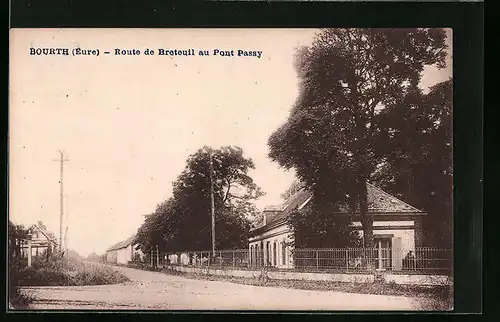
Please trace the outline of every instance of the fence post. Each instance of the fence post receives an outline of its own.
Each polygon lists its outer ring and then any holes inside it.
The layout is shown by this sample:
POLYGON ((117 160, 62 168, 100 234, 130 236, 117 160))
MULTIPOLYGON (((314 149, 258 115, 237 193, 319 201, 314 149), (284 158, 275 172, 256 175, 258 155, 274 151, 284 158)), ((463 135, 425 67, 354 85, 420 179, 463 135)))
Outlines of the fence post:
POLYGON ((160 265, 159 254, 159 249, 157 244, 156 247, 156 253, 157 263, 157 267, 161 266, 160 265))
POLYGON ((235 253, 233 249, 232 253, 233 261, 233 270, 235 267, 235 253))
POLYGON ((219 255, 219 262, 221 268, 222 266, 222 254, 220 250, 219 255))
POLYGON ((318 271, 319 268, 319 250, 316 250, 316 267, 318 271))

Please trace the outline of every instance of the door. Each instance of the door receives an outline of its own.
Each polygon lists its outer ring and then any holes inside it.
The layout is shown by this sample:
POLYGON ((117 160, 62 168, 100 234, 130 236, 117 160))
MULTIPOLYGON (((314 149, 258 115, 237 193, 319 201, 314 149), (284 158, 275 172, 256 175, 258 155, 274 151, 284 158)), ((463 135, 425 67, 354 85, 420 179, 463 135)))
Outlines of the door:
POLYGON ((376 253, 375 251, 376 259, 375 264, 377 269, 382 270, 388 270, 392 268, 392 238, 374 238, 376 253))

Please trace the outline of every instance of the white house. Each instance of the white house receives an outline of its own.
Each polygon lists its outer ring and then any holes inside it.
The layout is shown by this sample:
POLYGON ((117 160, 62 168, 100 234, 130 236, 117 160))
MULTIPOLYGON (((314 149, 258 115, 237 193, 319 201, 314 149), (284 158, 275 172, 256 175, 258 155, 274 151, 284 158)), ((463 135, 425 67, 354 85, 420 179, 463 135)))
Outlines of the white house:
POLYGON ((129 262, 133 260, 134 256, 138 253, 141 258, 143 257, 142 251, 134 249, 137 245, 135 241, 137 237, 134 235, 129 238, 114 245, 107 249, 106 254, 106 261, 109 263, 123 264, 125 265, 129 262))
MULTIPOLYGON (((35 257, 45 255, 48 251, 51 252, 55 250, 58 245, 52 233, 46 230, 42 227, 37 224, 30 226, 29 231, 31 235, 31 256, 35 257)), ((21 257, 28 257, 28 250, 30 246, 28 244, 28 240, 24 240, 21 244, 21 257)))
MULTIPOLYGON (((380 269, 390 268, 394 270, 401 269, 402 263, 401 252, 415 252, 415 247, 421 246, 421 218, 425 213, 387 193, 372 184, 367 184, 368 198, 368 212, 372 214, 374 219, 373 228, 375 247, 379 250, 378 255, 385 260, 376 261, 383 267, 376 267, 380 269), (398 255, 392 254, 397 251, 398 255)), ((300 189, 281 205, 266 208, 263 213, 263 221, 261 225, 250 232, 249 247, 251 262, 263 261, 269 265, 281 268, 293 268, 292 247, 287 244, 293 240, 293 232, 287 224, 287 218, 295 209, 300 210, 308 204, 312 197, 312 193, 304 189, 300 189)), ((352 214, 351 228, 358 231, 362 238, 363 234, 359 213, 349 213, 346 211, 333 214, 339 216, 352 214)))

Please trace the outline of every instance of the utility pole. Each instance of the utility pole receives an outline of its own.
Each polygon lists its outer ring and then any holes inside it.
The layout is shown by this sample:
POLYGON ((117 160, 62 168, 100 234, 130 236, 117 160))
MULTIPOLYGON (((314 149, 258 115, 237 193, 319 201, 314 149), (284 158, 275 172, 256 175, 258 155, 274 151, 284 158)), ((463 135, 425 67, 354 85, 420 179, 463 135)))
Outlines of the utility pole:
POLYGON ((64 158, 64 154, 60 149, 59 151, 60 155, 60 159, 56 159, 52 161, 55 161, 60 162, 60 215, 60 224, 59 245, 59 249, 62 254, 62 250, 63 251, 62 244, 63 238, 62 240, 63 234, 63 216, 64 208, 63 181, 63 173, 64 163, 65 161, 69 161, 69 159, 64 158))
POLYGON ((67 253, 68 249, 67 237, 68 233, 68 226, 66 226, 65 231, 65 239, 64 237, 65 250, 67 253))
POLYGON ((213 180, 213 165, 212 154, 212 150, 213 149, 209 148, 210 168, 210 186, 211 206, 211 215, 212 235, 212 251, 214 257, 215 255, 215 220, 214 201, 213 180))
POLYGON ((66 222, 65 227, 64 244, 64 248, 67 254, 68 250, 68 238, 69 220, 69 213, 68 200, 67 196, 63 196, 65 197, 66 205, 65 207, 66 211, 66 222))

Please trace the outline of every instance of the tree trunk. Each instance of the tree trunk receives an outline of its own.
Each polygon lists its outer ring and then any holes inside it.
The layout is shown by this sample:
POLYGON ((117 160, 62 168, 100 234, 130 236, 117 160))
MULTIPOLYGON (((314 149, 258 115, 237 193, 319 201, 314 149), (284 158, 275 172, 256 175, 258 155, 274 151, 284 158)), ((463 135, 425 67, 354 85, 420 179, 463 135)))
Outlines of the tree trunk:
POLYGON ((372 215, 368 213, 368 205, 367 194, 366 181, 360 184, 359 209, 362 227, 363 227, 364 245, 365 248, 373 248, 373 219, 372 215))
POLYGON ((18 239, 15 244, 15 251, 14 253, 16 258, 20 258, 21 256, 21 240, 18 239))
POLYGON ((368 207, 366 179, 361 179, 363 180, 359 180, 359 209, 362 227, 363 229, 363 242, 365 250, 365 265, 368 270, 374 270, 375 267, 373 249, 373 219, 372 214, 368 213, 368 207))
POLYGON ((9 255, 9 260, 13 260, 13 259, 15 256, 16 243, 16 239, 11 236, 9 236, 9 249, 8 247, 9 255))

